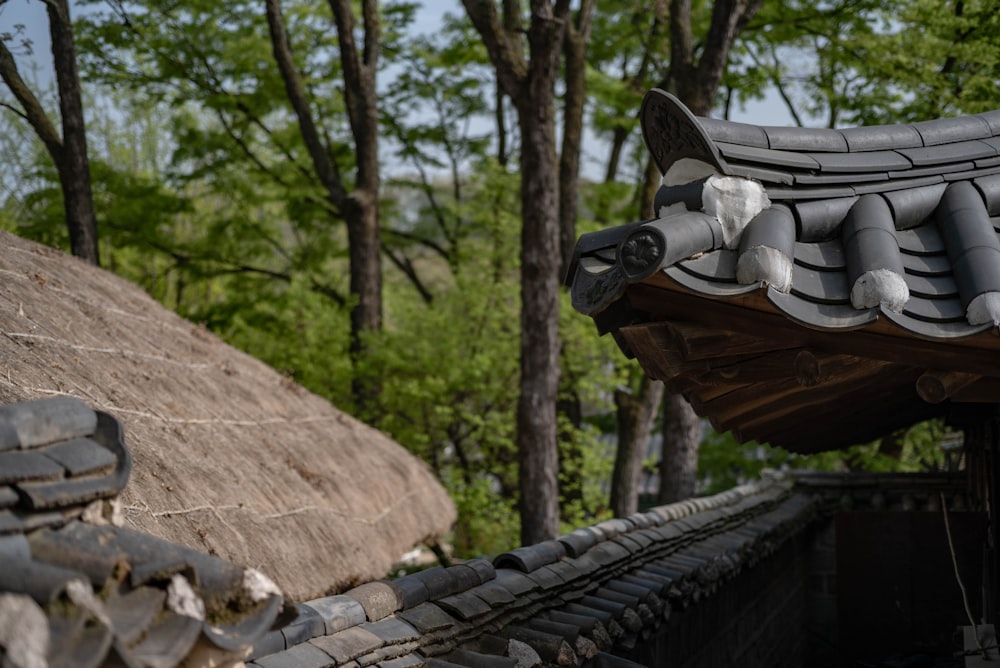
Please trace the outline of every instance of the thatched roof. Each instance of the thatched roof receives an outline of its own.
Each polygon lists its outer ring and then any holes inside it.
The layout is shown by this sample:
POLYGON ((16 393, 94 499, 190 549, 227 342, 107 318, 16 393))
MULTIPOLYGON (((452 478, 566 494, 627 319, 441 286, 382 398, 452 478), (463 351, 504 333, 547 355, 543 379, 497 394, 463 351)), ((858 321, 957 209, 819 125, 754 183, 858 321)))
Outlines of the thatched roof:
POLYGON ((355 420, 257 360, 225 344, 215 336, 162 307, 139 288, 111 274, 53 250, 0 231, 0 403, 64 394, 74 396, 120 419, 135 462, 131 480, 121 498, 127 526, 261 570, 274 579, 290 599, 303 600, 384 576, 395 559, 417 544, 444 533, 455 519, 455 508, 426 465, 383 434, 355 420))

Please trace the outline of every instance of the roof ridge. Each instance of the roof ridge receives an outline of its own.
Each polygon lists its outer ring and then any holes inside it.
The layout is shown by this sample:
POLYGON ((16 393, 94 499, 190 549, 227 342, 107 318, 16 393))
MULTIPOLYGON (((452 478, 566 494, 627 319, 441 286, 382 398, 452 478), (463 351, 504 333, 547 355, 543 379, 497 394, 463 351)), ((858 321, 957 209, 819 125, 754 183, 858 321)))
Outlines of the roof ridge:
POLYGON ((519 652, 531 652, 538 663, 556 664, 572 655, 583 661, 613 648, 625 648, 665 623, 671 607, 685 607, 778 547, 815 515, 812 497, 795 493, 791 479, 779 473, 766 473, 763 478, 712 496, 669 504, 624 518, 608 520, 532 546, 524 546, 498 556, 491 565, 482 559, 446 568, 440 567, 378 583, 380 592, 399 591, 390 615, 365 604, 363 586, 342 594, 304 604, 321 613, 315 617, 309 611, 297 625, 272 633, 254 649, 250 665, 268 668, 284 666, 365 665, 381 661, 381 665, 452 665, 475 666, 503 665, 519 652), (478 573, 477 581, 459 568, 478 573))

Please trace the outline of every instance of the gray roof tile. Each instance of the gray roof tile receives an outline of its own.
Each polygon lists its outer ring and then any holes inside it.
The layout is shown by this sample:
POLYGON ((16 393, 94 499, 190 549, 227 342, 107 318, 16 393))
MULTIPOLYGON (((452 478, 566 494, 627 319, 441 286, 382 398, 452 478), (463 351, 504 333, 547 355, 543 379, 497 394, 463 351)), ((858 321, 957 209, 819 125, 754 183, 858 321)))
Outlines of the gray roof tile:
POLYGON ((929 322, 950 322, 961 323, 965 322, 966 311, 959 299, 915 299, 911 298, 903 312, 911 317, 929 322))
POLYGON ((242 653, 263 637, 278 618, 283 599, 277 594, 251 604, 244 588, 245 569, 211 556, 124 527, 91 525, 78 519, 88 501, 115 496, 126 484, 132 463, 118 422, 108 414, 94 412, 78 400, 62 397, 0 407, 0 438, 7 438, 1 468, 17 479, 2 488, 4 510, 0 510, 0 548, 6 567, 0 570, 0 592, 28 594, 47 616, 52 644, 48 654, 54 665, 65 659, 76 665, 97 665, 109 660, 112 645, 125 663, 169 666, 181 663, 200 640, 225 652, 242 653), (204 607, 206 621, 170 612, 166 591, 187 586, 204 607), (80 592, 62 596, 80 587, 99 595, 100 614, 80 602, 80 592), (49 479, 40 479, 40 467, 60 473, 49 479), (9 435, 17 432, 17 450, 11 449, 9 435))
MULTIPOLYGON (((820 163, 810 155, 796 152, 777 150, 732 144, 718 143, 718 147, 723 156, 730 160, 742 161, 763 165, 773 165, 807 171, 820 169, 820 163)), ((911 166, 907 161, 905 168, 911 166)))
POLYGON ((181 663, 193 647, 202 631, 203 622, 193 618, 164 611, 154 624, 148 628, 139 643, 127 650, 130 659, 140 665, 157 663, 161 665, 177 665, 181 663))
POLYGON ((986 122, 990 129, 991 134, 995 136, 1000 135, 1000 110, 995 110, 975 115, 982 119, 986 122))
POLYGON ((949 275, 941 276, 928 276, 916 274, 907 271, 905 278, 911 294, 911 298, 937 299, 958 297, 958 288, 953 276, 949 275))
POLYGON ((52 480, 62 478, 64 471, 63 467, 57 462, 36 451, 18 450, 14 451, 0 452, 0 482, 9 483, 36 480, 52 480))
POLYGON ((762 167, 747 163, 748 164, 737 164, 729 167, 728 172, 734 175, 770 183, 789 185, 796 183, 796 174, 791 171, 762 167))
POLYGON ((528 574, 546 564, 552 563, 565 555, 565 546, 557 540, 549 540, 534 545, 521 547, 497 556, 493 561, 495 568, 515 568, 528 574))
POLYGON ((910 125, 885 125, 887 126, 847 128, 840 130, 846 141, 851 152, 875 151, 902 148, 911 148, 923 146, 923 141, 917 129, 910 125))
POLYGON ((31 557, 30 545, 24 535, 20 534, 15 534, 11 535, 0 535, 0 558, 30 561, 31 557))
POLYGON ((843 135, 837 130, 818 128, 786 127, 765 126, 762 128, 768 136, 770 148, 794 151, 844 152, 848 150, 847 142, 843 135))
MULTIPOLYGON (((476 569, 464 564, 458 564, 447 568, 448 575, 453 578, 456 591, 463 591, 483 583, 482 574, 476 569)), ((495 570, 493 570, 490 576, 495 577, 495 570)))
POLYGON ((495 582, 509 591, 515 596, 518 597, 538 589, 538 585, 521 572, 516 570, 505 568, 497 568, 495 582))
POLYGON ((364 608, 355 598, 345 595, 335 595, 308 601, 302 604, 315 610, 324 621, 327 634, 335 633, 344 629, 364 623, 366 619, 366 614, 364 608))
POLYGON ((470 592, 478 597, 492 607, 497 608, 512 603, 518 599, 507 589, 494 582, 487 582, 470 590, 470 592))
POLYGON ((798 514, 807 512, 811 506, 794 504, 790 485, 771 481, 747 488, 743 493, 718 496, 659 509, 649 518, 610 522, 591 536, 608 536, 577 557, 568 554, 529 573, 499 567, 493 579, 439 599, 395 612, 379 622, 366 623, 306 642, 329 653, 332 663, 340 668, 374 665, 410 665, 411 657, 428 657, 423 665, 512 666, 519 652, 540 656, 543 661, 565 665, 590 665, 601 649, 625 651, 666 621, 667 598, 686 606, 707 591, 694 580, 714 572, 716 579, 742 568, 745 561, 729 555, 740 549, 752 554, 753 546, 779 544, 789 536, 798 514), (756 531, 728 534, 756 518, 756 531), (791 504, 793 512, 775 512, 791 504), (679 518, 659 525, 666 517, 679 518), (673 569, 656 565, 669 562, 673 569), (624 549, 622 541, 636 550, 624 549))
POLYGON ((714 141, 718 143, 729 143, 766 149, 770 147, 766 133, 760 126, 735 122, 731 122, 708 118, 704 118, 699 121, 714 141))
POLYGON ((963 142, 920 148, 913 148, 899 149, 898 152, 909 160, 914 167, 924 167, 933 166, 943 163, 960 163, 981 158, 995 157, 997 153, 995 149, 988 144, 978 141, 963 142))
POLYGON ((386 660, 377 664, 378 668, 416 668, 425 665, 425 659, 417 654, 409 654, 404 656, 386 660))
POLYGON ((459 619, 468 621, 492 612, 492 606, 480 597, 467 593, 460 593, 437 600, 436 604, 443 610, 459 619))
POLYGON ((250 655, 252 659, 263 657, 282 652, 287 648, 285 638, 280 629, 276 629, 267 633, 256 640, 253 645, 250 655))
POLYGON ((369 632, 377 636, 386 644, 397 644, 412 641, 418 639, 421 634, 413 626, 398 618, 393 617, 365 625, 364 629, 369 632))
POLYGON ((973 183, 980 192, 987 205, 987 209, 990 216, 1000 216, 1000 175, 992 175, 973 179, 973 183))
POLYGON ((425 665, 429 668, 465 668, 465 664, 460 664, 437 657, 433 657, 428 659, 425 665))
POLYGON ((511 625, 504 628, 503 635, 509 638, 526 644, 537 652, 543 661, 559 665, 572 665, 576 660, 575 652, 562 636, 522 626, 511 625))
POLYGON ((465 666, 472 668, 515 668, 518 664, 517 660, 512 657, 494 655, 481 653, 459 648, 446 655, 446 659, 456 665, 465 666))
POLYGON ((670 583, 669 579, 652 573, 644 574, 630 574, 626 573, 617 580, 609 582, 609 587, 616 581, 619 585, 637 585, 661 597, 665 597, 669 589, 670 583))
MULTIPOLYGON (((614 619, 619 619, 623 616, 628 604, 621 601, 610 599, 601 595, 585 595, 579 601, 579 605, 589 608, 609 613, 614 619)), ((632 601, 637 605, 639 601, 632 601)))
POLYGON ((262 668, 323 668, 330 664, 331 656, 319 648, 309 643, 305 643, 290 648, 286 651, 276 654, 257 658, 253 661, 262 668))
POLYGON ((110 471, 118 461, 111 451, 89 438, 79 438, 58 443, 37 450, 60 464, 72 476, 110 471))
POLYGON ((949 276, 953 273, 950 261, 946 254, 932 255, 917 255, 910 253, 902 252, 901 257, 904 267, 908 273, 925 276, 949 276))
POLYGON ((563 535, 558 539, 564 544, 567 554, 571 557, 577 557, 581 555, 598 542, 598 538, 596 534, 590 531, 576 530, 569 534, 563 535))
POLYGON ((587 554, 592 557, 600 564, 606 566, 613 565, 629 558, 631 554, 627 549, 618 543, 610 541, 605 541, 592 548, 587 554))
POLYGON ((445 568, 440 566, 436 566, 407 576, 416 579, 423 583, 431 600, 435 600, 444 596, 450 595, 458 591, 455 580, 445 568))
POLYGON ((987 118, 980 116, 967 116, 955 118, 944 118, 914 123, 913 126, 919 133, 925 146, 929 147, 960 142, 965 140, 985 138, 993 135, 987 118))
POLYGON ((818 170, 825 172, 855 174, 861 174, 869 172, 885 172, 909 169, 913 164, 909 159, 899 152, 895 151, 872 151, 860 153, 816 153, 804 154, 817 163, 818 170))
POLYGON ((817 271, 803 266, 796 262, 792 271, 792 293, 819 304, 851 304, 851 286, 847 283, 847 271, 817 271))
POLYGON ((576 559, 566 559, 547 566, 550 570, 567 584, 579 582, 588 578, 593 573, 588 562, 581 562, 576 559))
MULTIPOLYGON (((95 667, 101 665, 102 661, 110 652, 113 638, 108 629, 98 625, 83 628, 81 623, 69 633, 58 632, 50 636, 49 665, 60 666, 72 666, 95 667)), ((176 656, 176 652, 168 651, 163 658, 166 663, 176 656)))
POLYGON ((884 184, 889 183, 891 178, 888 171, 853 173, 823 173, 795 175, 795 184, 806 187, 823 186, 834 186, 840 184, 845 184, 853 188, 855 185, 878 184, 879 189, 884 184))
POLYGON ((93 434, 97 428, 97 418, 95 412, 79 399, 67 396, 58 396, 50 398, 21 402, 0 407, 0 422, 9 426, 3 432, 5 442, 9 444, 9 427, 17 433, 19 446, 23 448, 29 448, 93 434))
POLYGON ((0 451, 16 449, 20 446, 20 440, 16 429, 13 425, 6 421, 0 420, 0 451))
POLYGON ((364 610, 368 621, 378 621, 403 608, 399 591, 384 581, 364 583, 348 591, 346 595, 358 601, 364 610))
POLYGON ((399 593, 403 609, 411 608, 430 599, 430 594, 426 586, 422 580, 409 575, 395 580, 391 584, 399 593))
POLYGON ((555 564, 551 564, 539 568, 532 572, 526 576, 534 581, 544 590, 548 590, 560 588, 567 582, 561 573, 551 567, 555 564))
POLYGON ((496 574, 495 568, 491 562, 485 559, 479 558, 466 561, 463 565, 467 567, 471 568, 477 572, 479 576, 479 582, 482 583, 487 582, 495 578, 496 574))
POLYGON ((297 604, 295 608, 297 615, 293 620, 282 628, 281 632, 285 639, 286 646, 290 647, 327 633, 325 621, 321 615, 312 607, 302 604, 297 604))
POLYGON ((8 508, 17 504, 20 498, 14 489, 8 485, 0 485, 0 508, 8 508))
POLYGON ((408 622, 422 633, 430 633, 455 626, 458 621, 434 603, 428 602, 400 612, 396 616, 401 618, 408 622))
POLYGON ((339 663, 345 663, 350 660, 373 651, 383 646, 383 642, 379 637, 359 626, 346 629, 337 633, 312 639, 306 644, 320 650, 339 663))

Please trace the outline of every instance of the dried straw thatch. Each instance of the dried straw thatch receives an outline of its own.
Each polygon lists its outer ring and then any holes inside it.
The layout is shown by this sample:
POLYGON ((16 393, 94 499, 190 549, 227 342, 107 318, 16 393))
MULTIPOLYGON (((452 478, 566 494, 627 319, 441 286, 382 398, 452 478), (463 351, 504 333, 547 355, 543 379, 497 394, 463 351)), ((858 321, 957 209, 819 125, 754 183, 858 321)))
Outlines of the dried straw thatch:
POLYGON ((73 395, 121 420, 134 460, 133 475, 121 499, 127 525, 258 569, 272 577, 292 600, 302 600, 385 575, 394 560, 415 545, 444 533, 455 519, 455 507, 425 465, 383 434, 355 420, 253 358, 229 346, 210 333, 163 308, 135 285, 58 252, 0 231, 0 403, 61 394, 73 395))

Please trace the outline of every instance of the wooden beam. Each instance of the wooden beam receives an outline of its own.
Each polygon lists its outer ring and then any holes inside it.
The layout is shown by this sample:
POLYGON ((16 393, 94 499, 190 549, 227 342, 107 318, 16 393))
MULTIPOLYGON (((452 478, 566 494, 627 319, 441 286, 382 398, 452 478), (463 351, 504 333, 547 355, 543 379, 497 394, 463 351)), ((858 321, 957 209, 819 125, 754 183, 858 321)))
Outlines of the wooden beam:
POLYGON ((861 329, 846 331, 815 330, 802 326, 776 310, 761 292, 718 299, 687 293, 663 276, 657 275, 643 282, 629 286, 625 296, 635 311, 649 314, 649 322, 682 321, 707 327, 739 332, 753 331, 758 337, 782 342, 784 348, 799 347, 816 351, 864 356, 910 366, 917 364, 1000 378, 1000 337, 993 333, 984 333, 973 337, 932 341, 917 338, 883 319, 861 329))
POLYGON ((652 323, 622 327, 618 332, 648 375, 668 383, 682 377, 679 381, 686 386, 692 384, 707 384, 698 379, 717 366, 734 365, 759 356, 760 353, 731 354, 726 348, 717 349, 718 357, 688 360, 679 346, 669 323, 652 323))
POLYGON ((764 419, 770 421, 775 417, 799 410, 805 406, 819 406, 836 400, 842 392, 862 390, 870 380, 890 365, 886 362, 842 355, 824 357, 816 362, 828 377, 822 384, 803 385, 791 365, 784 379, 762 383, 754 383, 739 391, 731 392, 709 401, 701 402, 692 397, 692 404, 699 413, 712 417, 727 429, 745 428, 748 421, 764 419))
POLYGON ((753 428, 733 433, 748 440, 755 439, 768 442, 794 452, 811 453, 843 448, 851 445, 868 442, 902 428, 930 418, 943 415, 944 407, 917 401, 915 395, 908 392, 901 395, 896 388, 887 388, 876 394, 872 401, 864 401, 859 398, 848 402, 838 402, 828 408, 803 414, 786 415, 771 425, 762 425, 766 433, 766 438, 753 428), (831 428, 831 424, 841 425, 837 428, 831 428))
POLYGON ((953 403, 971 403, 994 404, 1000 405, 1000 379, 992 378, 982 378, 975 382, 954 392, 950 398, 953 403))
POLYGON ((710 359, 726 356, 733 357, 737 356, 754 355, 797 347, 793 343, 755 335, 742 331, 703 326, 693 323, 678 321, 662 323, 675 343, 675 347, 686 361, 710 359))
POLYGON ((928 403, 935 404, 942 402, 981 379, 981 375, 969 373, 933 370, 927 370, 916 380, 916 390, 921 399, 928 403))

